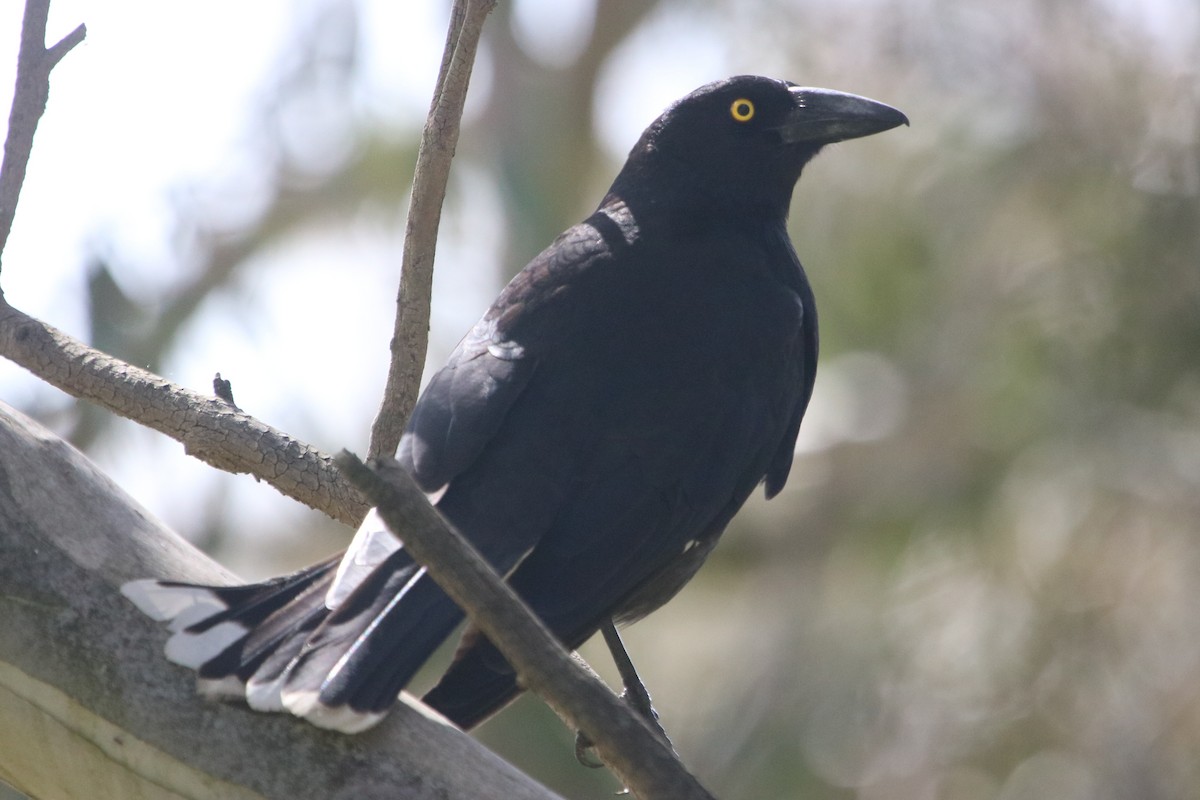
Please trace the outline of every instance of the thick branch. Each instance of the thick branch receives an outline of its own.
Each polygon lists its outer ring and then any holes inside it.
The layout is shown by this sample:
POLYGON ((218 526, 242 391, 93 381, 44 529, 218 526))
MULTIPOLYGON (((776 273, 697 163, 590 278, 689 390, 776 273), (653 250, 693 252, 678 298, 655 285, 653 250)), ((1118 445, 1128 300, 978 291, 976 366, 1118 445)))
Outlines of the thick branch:
POLYGON ((323 731, 290 716, 258 714, 241 707, 208 702, 197 696, 188 672, 161 657, 164 630, 120 596, 116 588, 127 579, 155 576, 209 583, 229 583, 228 573, 160 525, 73 448, 0 403, 0 665, 0 778, 34 797, 331 800, 339 798, 429 800, 446 797, 557 800, 555 796, 456 729, 403 703, 375 730, 353 737, 323 731))
POLYGON ((390 347, 391 360, 381 407, 372 427, 369 455, 373 458, 394 454, 418 395, 428 341, 433 266, 440 216, 451 164, 458 139, 461 118, 475 55, 484 20, 495 5, 495 0, 456 0, 452 13, 439 78, 418 151, 404 243, 396 319, 390 347))
POLYGON ((523 686, 541 695, 566 723, 590 738, 601 758, 636 796, 645 800, 712 800, 711 796, 677 759, 668 744, 588 670, 580 666, 483 559, 429 504, 409 475, 393 461, 387 458, 379 473, 368 468, 353 455, 344 452, 335 459, 350 481, 362 490, 412 554, 513 665, 523 686))
POLYGON ((18 60, 16 82, 2 164, 0 164, 0 257, 3 252, 13 225, 16 209, 31 153, 35 131, 48 101, 50 71, 70 50, 84 39, 87 31, 82 24, 48 50, 45 46, 45 32, 50 0, 26 0, 18 60))
POLYGON ((330 457, 216 398, 201 395, 96 350, 10 306, 0 296, 0 354, 58 388, 160 432, 182 443, 187 453, 219 469, 237 473, 250 473, 284 494, 351 526, 359 524, 368 507, 332 466, 330 457))

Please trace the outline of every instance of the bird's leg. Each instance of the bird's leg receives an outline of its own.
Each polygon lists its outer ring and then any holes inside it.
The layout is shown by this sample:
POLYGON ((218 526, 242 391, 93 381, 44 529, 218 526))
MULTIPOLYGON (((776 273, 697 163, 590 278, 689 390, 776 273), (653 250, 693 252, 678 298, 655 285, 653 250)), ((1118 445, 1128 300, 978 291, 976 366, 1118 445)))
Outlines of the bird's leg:
POLYGON ((621 640, 613 621, 610 617, 601 628, 606 643, 622 678, 623 690, 621 697, 635 710, 639 713, 662 738, 669 745, 670 741, 652 704, 652 700, 621 640))
MULTIPOLYGON (((600 628, 622 680, 623 688, 621 698, 633 708, 660 736, 667 745, 673 747, 653 707, 651 698, 634 665, 616 629, 615 624, 610 617, 600 628)), ((576 756, 581 764, 591 767, 603 766, 591 752, 592 742, 584 733, 578 732, 576 738, 576 756)))

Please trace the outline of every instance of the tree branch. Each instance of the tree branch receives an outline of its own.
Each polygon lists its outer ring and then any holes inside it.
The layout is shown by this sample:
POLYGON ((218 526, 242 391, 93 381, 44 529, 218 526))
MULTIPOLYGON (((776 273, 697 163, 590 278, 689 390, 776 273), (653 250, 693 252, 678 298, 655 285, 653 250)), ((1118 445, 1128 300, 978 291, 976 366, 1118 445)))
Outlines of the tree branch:
POLYGON ((434 510, 412 479, 393 459, 384 459, 378 471, 369 468, 345 450, 335 460, 348 479, 366 495, 404 545, 503 654, 516 670, 520 684, 542 696, 567 724, 589 737, 601 758, 636 796, 645 800, 713 800, 710 795, 677 759, 669 745, 592 673, 576 662, 557 640, 469 544, 434 510))
POLYGON ((168 797, 201 800, 314 800, 396 798, 411 800, 500 797, 521 800, 561 800, 454 727, 421 711, 410 697, 373 731, 351 737, 324 731, 289 716, 253 713, 242 707, 209 702, 197 696, 184 670, 161 657, 162 629, 119 595, 116 587, 128 580, 153 574, 202 583, 228 584, 233 576, 156 522, 75 449, 0 402, 0 658, 0 778, 33 797, 141 798, 168 797))
POLYGON ((368 507, 333 467, 329 456, 214 397, 199 394, 105 354, 16 309, 0 295, 0 354, 65 392, 158 431, 182 443, 189 454, 223 471, 252 474, 287 496, 354 527, 360 522, 368 507))
POLYGON ((68 52, 86 37, 86 28, 82 24, 48 50, 45 46, 45 34, 50 0, 27 0, 24 13, 14 96, 10 111, 8 131, 4 147, 3 161, 0 165, 0 259, 10 235, 20 194, 26 174, 37 126, 48 101, 50 71, 68 52))
POLYGON ((495 0, 455 0, 437 85, 418 151, 405 236, 395 324, 390 346, 391 360, 381 407, 373 425, 368 453, 371 458, 392 455, 396 449, 419 392, 428 341, 433 267, 440 216, 453 156, 458 140, 461 118, 478 42, 485 19, 495 5, 495 0))

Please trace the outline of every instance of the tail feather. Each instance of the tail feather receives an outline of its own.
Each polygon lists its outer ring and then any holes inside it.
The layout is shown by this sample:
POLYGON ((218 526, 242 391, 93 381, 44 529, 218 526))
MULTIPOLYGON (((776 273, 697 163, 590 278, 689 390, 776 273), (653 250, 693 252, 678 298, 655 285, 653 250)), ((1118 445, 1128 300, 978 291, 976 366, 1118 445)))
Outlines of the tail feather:
POLYGON ((169 628, 173 633, 164 648, 168 659, 183 666, 198 670, 203 678, 222 678, 236 673, 237 669, 231 666, 241 645, 249 634, 273 614, 283 611, 301 592, 328 577, 337 562, 330 560, 264 583, 233 587, 213 587, 166 581, 138 580, 124 584, 120 590, 146 614, 159 621, 170 621, 169 628))
MULTIPOLYGON (((398 700, 404 686, 463 618, 462 612, 390 534, 376 513, 367 516, 345 555, 271 581, 240 587, 212 587, 161 581, 134 581, 123 586, 121 591, 153 619, 170 622, 172 633, 165 650, 172 661, 197 670, 200 692, 212 697, 242 700, 256 710, 290 712, 318 726, 353 733, 375 725, 398 700)), ((512 538, 499 535, 476 543, 499 571, 507 572, 526 554, 512 538)))
POLYGON ((330 613, 323 600, 330 580, 327 573, 322 580, 316 580, 285 604, 276 609, 217 656, 205 663, 199 670, 201 679, 214 679, 232 675, 246 685, 254 678, 260 682, 281 673, 303 645, 308 636, 330 613))
POLYGON ((391 550, 368 571, 339 569, 337 558, 265 583, 236 587, 211 587, 164 581, 134 581, 123 586, 121 591, 154 620, 169 621, 172 634, 165 647, 169 659, 197 671, 200 692, 212 698, 241 700, 258 711, 288 711, 322 727, 353 733, 375 725, 397 700, 405 684, 461 619, 462 612, 403 550, 391 550))
POLYGON ((282 703, 288 710, 322 727, 346 730, 348 725, 356 726, 364 719, 377 719, 391 707, 412 676, 461 619, 463 614, 406 554, 396 552, 344 600, 343 604, 316 630, 291 666, 282 693, 282 703))
POLYGON ((252 641, 258 636, 258 630, 248 643, 254 650, 252 669, 249 663, 242 672, 245 682, 245 696, 250 707, 260 711, 286 711, 281 697, 292 666, 307 643, 311 634, 328 616, 328 610, 321 601, 321 588, 305 599, 306 611, 286 619, 281 618, 273 631, 265 632, 261 642, 252 641))
POLYGON ((396 551, 401 549, 401 543, 388 529, 376 510, 372 508, 365 517, 340 563, 326 598, 326 605, 331 609, 337 609, 351 593, 381 564, 396 551))
POLYGON ((474 626, 469 626, 462 638, 452 664, 436 685, 421 700, 463 729, 471 729, 503 708, 521 693, 515 672, 487 637, 474 626))

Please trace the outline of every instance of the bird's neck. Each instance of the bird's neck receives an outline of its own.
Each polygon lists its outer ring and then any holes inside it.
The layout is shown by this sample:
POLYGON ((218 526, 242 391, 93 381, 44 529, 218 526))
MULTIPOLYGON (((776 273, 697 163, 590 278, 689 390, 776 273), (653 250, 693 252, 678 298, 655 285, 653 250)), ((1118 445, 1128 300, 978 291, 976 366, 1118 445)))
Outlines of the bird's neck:
POLYGON ((632 210, 640 227, 667 225, 676 230, 693 227, 708 229, 730 226, 740 228, 783 228, 786 224, 793 186, 781 187, 752 194, 732 193, 707 182, 680 163, 663 160, 638 162, 631 160, 617 177, 601 205, 601 209, 622 206, 632 210))

